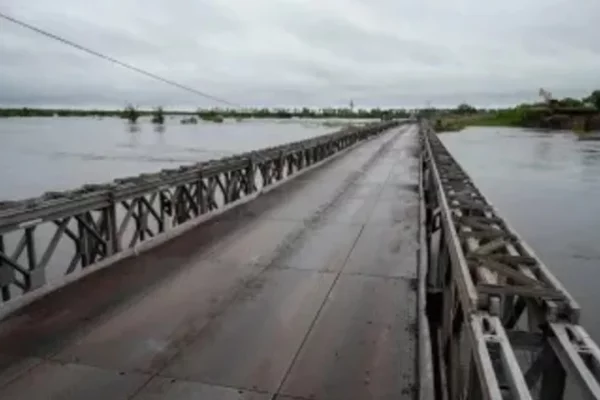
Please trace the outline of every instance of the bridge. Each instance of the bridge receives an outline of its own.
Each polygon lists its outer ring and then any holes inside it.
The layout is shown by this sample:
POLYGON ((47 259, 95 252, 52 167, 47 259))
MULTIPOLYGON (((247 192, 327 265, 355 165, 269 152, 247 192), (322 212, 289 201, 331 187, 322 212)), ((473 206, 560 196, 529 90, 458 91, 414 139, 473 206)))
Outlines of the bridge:
POLYGON ((0 398, 13 399, 484 399, 600 399, 600 350, 579 323, 581 310, 565 288, 483 196, 425 121, 406 120, 382 122, 232 157, 57 193, 47 193, 39 198, 0 203, 0 398))

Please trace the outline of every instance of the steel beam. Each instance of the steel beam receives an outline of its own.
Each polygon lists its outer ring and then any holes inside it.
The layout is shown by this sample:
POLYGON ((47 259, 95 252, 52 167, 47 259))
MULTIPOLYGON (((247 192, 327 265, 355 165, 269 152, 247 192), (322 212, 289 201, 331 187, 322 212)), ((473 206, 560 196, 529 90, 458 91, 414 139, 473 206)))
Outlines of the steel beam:
POLYGON ((450 398, 465 398, 456 394, 470 392, 469 398, 498 399, 565 399, 565 381, 575 382, 577 390, 583 393, 585 399, 600 399, 600 350, 578 323, 580 311, 579 305, 516 232, 499 215, 444 146, 427 121, 422 121, 421 128, 424 158, 423 169, 425 208, 428 212, 426 231, 430 256, 436 251, 438 259, 443 259, 446 252, 450 254, 449 262, 429 263, 430 290, 428 309, 433 337, 450 338, 433 347, 442 354, 456 354, 457 342, 462 338, 449 332, 448 322, 455 310, 454 297, 437 293, 452 293, 457 290, 464 321, 468 321, 468 326, 454 327, 453 332, 464 330, 469 331, 468 340, 459 349, 472 355, 472 364, 457 364, 448 356, 440 376, 447 376, 450 398), (437 233, 436 214, 441 218, 441 232, 437 233), (445 241, 441 244, 434 241, 440 236, 445 241), (527 352, 538 356, 533 358, 525 356, 527 352))

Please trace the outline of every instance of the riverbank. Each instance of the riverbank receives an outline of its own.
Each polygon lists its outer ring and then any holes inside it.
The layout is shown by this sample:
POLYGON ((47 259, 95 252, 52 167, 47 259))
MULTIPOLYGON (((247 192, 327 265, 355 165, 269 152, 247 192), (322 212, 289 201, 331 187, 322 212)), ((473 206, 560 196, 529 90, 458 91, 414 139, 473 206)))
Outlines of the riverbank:
POLYGON ((481 112, 465 115, 458 115, 450 113, 439 115, 435 118, 435 127, 438 132, 459 131, 469 126, 491 126, 569 130, 580 132, 600 131, 600 114, 596 109, 580 108, 560 108, 538 107, 518 107, 514 109, 481 112))

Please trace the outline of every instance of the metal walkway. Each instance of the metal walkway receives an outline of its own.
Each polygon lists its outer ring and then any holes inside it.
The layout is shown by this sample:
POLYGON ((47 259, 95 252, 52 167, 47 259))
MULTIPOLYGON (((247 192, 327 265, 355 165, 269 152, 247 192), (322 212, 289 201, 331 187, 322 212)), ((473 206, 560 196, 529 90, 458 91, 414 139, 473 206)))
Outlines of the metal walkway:
POLYGON ((0 323, 0 399, 257 399, 327 399, 352 400, 415 398, 419 391, 420 329, 418 285, 419 269, 420 208, 419 193, 420 150, 417 125, 404 125, 367 140, 323 167, 306 172, 290 182, 214 218, 164 244, 89 275, 22 308, 0 323))

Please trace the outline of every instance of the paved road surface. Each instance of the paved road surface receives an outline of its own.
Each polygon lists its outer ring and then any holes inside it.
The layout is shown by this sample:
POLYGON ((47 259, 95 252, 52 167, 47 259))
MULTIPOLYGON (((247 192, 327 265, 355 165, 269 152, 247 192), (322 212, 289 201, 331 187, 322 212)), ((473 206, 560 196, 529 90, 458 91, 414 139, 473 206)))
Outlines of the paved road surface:
POLYGON ((415 385, 416 349, 416 283, 418 240, 418 172, 416 127, 404 125, 355 148, 320 169, 315 170, 160 247, 92 275, 23 309, 0 325, 0 399, 204 399, 217 400, 310 399, 359 400, 411 398, 415 385))

